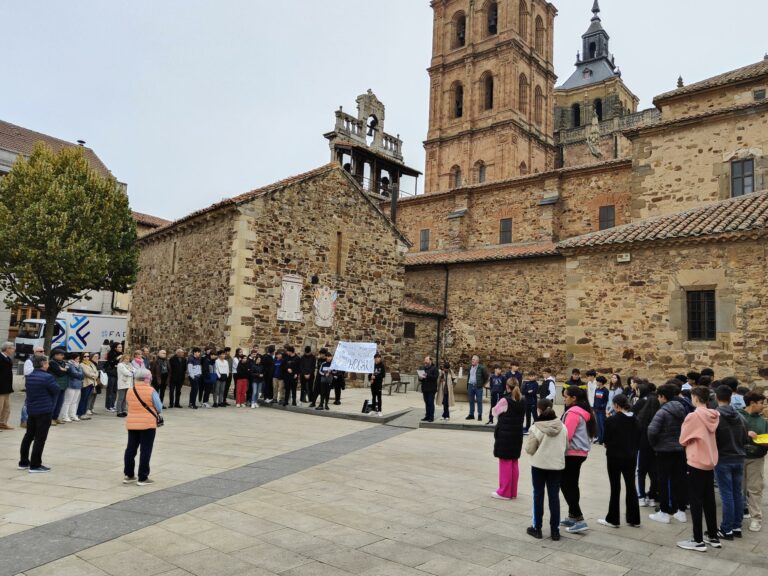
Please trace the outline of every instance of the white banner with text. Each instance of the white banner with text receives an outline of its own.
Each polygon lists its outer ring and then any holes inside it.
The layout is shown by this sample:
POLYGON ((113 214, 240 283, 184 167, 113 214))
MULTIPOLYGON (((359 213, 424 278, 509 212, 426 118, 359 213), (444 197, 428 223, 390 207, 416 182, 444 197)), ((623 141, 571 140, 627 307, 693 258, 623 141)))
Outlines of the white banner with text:
POLYGON ((339 342, 333 357, 331 368, 333 370, 355 373, 369 374, 374 372, 374 356, 377 350, 377 345, 374 343, 363 343, 339 342))

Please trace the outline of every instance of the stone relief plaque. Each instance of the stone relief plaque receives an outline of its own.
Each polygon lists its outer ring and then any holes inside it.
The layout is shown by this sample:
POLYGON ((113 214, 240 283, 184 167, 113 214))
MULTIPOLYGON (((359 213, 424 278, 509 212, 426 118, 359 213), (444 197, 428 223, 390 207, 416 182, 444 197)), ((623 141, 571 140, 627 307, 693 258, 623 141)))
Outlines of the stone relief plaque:
POLYGON ((331 328, 333 325, 336 307, 336 301, 338 296, 337 292, 332 290, 328 286, 315 288, 314 297, 315 324, 319 327, 331 328))
POLYGON ((285 275, 282 280, 281 303, 277 316, 278 320, 293 322, 299 322, 303 321, 303 314, 301 308, 301 296, 303 284, 303 278, 296 275, 285 275))

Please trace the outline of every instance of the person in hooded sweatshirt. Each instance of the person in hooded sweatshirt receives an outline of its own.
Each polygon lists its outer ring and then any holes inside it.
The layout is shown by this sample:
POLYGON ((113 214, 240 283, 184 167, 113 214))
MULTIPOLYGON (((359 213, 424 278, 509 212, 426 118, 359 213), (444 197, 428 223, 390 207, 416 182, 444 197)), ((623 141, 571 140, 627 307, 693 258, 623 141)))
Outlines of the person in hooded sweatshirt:
POLYGON ((691 390, 691 398, 696 411, 686 416, 681 428, 680 443, 684 447, 688 465, 688 488, 693 528, 693 539, 678 542, 677 546, 683 549, 706 552, 708 545, 714 548, 722 548, 717 535, 717 521, 714 488, 714 469, 718 462, 718 454, 716 436, 720 415, 718 411, 707 407, 709 400, 709 388, 697 386, 691 390), (702 512, 707 525, 707 534, 702 534, 702 512))
POLYGON ((568 444, 565 460, 565 467, 562 478, 561 490, 569 508, 568 518, 561 521, 561 525, 570 533, 579 533, 590 529, 584 519, 580 506, 580 494, 579 481, 581 468, 588 456, 593 439, 597 434, 595 417, 591 407, 589 406, 586 388, 571 386, 565 390, 564 401, 566 408, 561 420, 568 432, 568 444))
POLYGON ((629 399, 626 395, 620 394, 613 397, 613 415, 606 420, 604 436, 606 451, 607 469, 610 486, 610 492, 609 511, 605 518, 598 520, 599 524, 619 529, 620 521, 620 509, 621 481, 623 476, 625 485, 626 523, 633 527, 638 527, 640 523, 640 516, 639 503, 635 489, 635 476, 640 436, 640 429, 636 419, 631 410, 629 399))
POLYGON ((679 381, 672 379, 657 389, 657 398, 661 406, 654 416, 647 428, 648 442, 656 454, 657 479, 660 511, 649 515, 649 519, 662 523, 669 524, 672 517, 681 522, 687 522, 685 510, 686 506, 685 488, 686 470, 685 451, 679 441, 681 427, 688 413, 686 406, 680 400, 679 381))
POLYGON ((718 453, 718 462, 715 468, 715 473, 722 504, 722 520, 718 534, 719 539, 731 540, 735 537, 741 537, 744 504, 743 487, 745 453, 745 447, 749 440, 746 427, 743 419, 731 402, 732 390, 727 386, 721 385, 716 390, 716 394, 720 418, 716 433, 716 438, 718 453))
POLYGON ((551 400, 540 399, 537 406, 538 418, 531 427, 525 447, 526 452, 531 456, 531 472, 533 488, 533 511, 532 526, 527 529, 527 534, 541 540, 544 508, 544 493, 546 489, 549 502, 551 538, 555 541, 560 540, 560 503, 559 498, 560 482, 565 465, 565 452, 568 445, 568 432, 553 410, 551 400))
POLYGON ((499 459, 499 488, 492 493, 491 497, 506 500, 510 500, 517 497, 519 474, 519 458, 521 453, 523 440, 523 422, 525 411, 525 404, 517 380, 509 377, 506 382, 504 395, 492 409, 491 414, 497 417, 497 423, 494 433, 494 456, 499 459))

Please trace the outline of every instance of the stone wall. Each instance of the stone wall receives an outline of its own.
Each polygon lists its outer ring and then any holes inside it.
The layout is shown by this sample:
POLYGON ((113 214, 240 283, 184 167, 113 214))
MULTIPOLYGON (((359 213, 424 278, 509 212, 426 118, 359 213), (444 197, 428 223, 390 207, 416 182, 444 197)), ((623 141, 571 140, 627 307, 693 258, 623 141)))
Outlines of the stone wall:
POLYGON ((768 150, 768 111, 764 105, 756 108, 689 123, 663 126, 640 131, 633 139, 632 216, 633 220, 683 211, 706 203, 729 198, 731 193, 730 162, 734 159, 755 157, 755 190, 765 189, 765 175, 768 165, 765 155, 768 150))
POLYGON ((740 380, 765 385, 768 379, 768 293, 764 280, 766 276, 766 240, 737 243, 638 248, 621 248, 621 252, 630 253, 632 261, 625 264, 617 263, 617 252, 586 253, 569 256, 567 262, 567 350, 569 365, 607 369, 627 375, 633 369, 658 381, 689 370, 712 367, 718 377, 735 373, 740 380), (687 341, 686 291, 692 289, 716 289, 717 339, 711 342, 687 341))
POLYGON ((678 119, 695 115, 747 104, 754 101, 754 90, 768 89, 768 84, 763 78, 756 81, 734 85, 721 86, 711 90, 687 94, 675 98, 656 100, 655 103, 661 108, 665 121, 678 119))
MULTIPOLYGON (((436 349, 438 334, 437 330, 438 318, 424 316, 412 315, 406 313, 404 317, 404 323, 415 323, 415 338, 404 337, 400 366, 401 373, 412 375, 423 366, 423 359, 428 355, 436 359, 436 349)), ((441 357, 440 362, 444 361, 441 357)))
POLYGON ((152 238, 142 243, 139 264, 140 270, 136 284, 132 292, 131 313, 129 325, 129 339, 132 344, 148 343, 153 349, 225 344, 230 327, 230 316, 228 302, 232 261, 229 251, 234 233, 232 215, 217 213, 208 218, 199 218, 165 236, 152 238))
MULTIPOLYGON (((511 359, 518 359, 526 369, 539 369, 549 366, 561 371, 566 367, 565 352, 566 312, 565 299, 565 259, 555 257, 497 263, 450 266, 447 319, 442 335, 443 351, 441 358, 455 364, 467 364, 474 353, 490 364, 498 362, 507 365, 511 359)), ((406 271, 406 294, 442 309, 445 280, 445 270, 437 268, 419 268, 406 271)), ((421 345, 428 346, 434 335, 428 333, 421 345)))

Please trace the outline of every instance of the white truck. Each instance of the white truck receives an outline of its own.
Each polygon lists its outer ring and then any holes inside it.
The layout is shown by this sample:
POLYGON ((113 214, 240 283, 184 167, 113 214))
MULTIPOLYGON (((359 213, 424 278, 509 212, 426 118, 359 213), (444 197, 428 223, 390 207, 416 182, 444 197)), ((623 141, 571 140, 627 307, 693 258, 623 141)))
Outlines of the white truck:
MULTIPOLYGON (((120 342, 126 339, 127 329, 127 317, 95 314, 64 312, 57 318, 52 341, 51 349, 58 347, 64 349, 68 352, 98 352, 102 344, 105 340, 120 342)), ((34 346, 44 346, 44 335, 45 321, 41 319, 30 319, 21 322, 15 342, 17 358, 25 358, 33 353, 34 346)))

